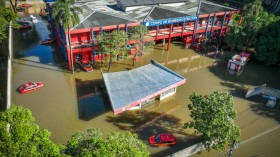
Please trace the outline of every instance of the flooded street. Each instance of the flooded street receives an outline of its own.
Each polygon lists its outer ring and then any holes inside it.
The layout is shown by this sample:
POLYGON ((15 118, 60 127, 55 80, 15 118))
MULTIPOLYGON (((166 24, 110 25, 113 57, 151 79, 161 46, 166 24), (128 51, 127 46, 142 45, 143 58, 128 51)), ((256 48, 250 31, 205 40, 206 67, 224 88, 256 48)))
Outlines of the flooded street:
MULTIPOLYGON (((99 65, 95 68, 93 72, 87 73, 79 69, 73 74, 65 69, 66 64, 60 51, 57 45, 47 46, 39 45, 40 41, 49 37, 50 33, 47 27, 47 20, 37 17, 39 21, 31 30, 20 32, 14 31, 14 57, 12 65, 13 76, 12 85, 12 102, 17 105, 21 105, 31 110, 40 128, 47 128, 52 134, 51 139, 56 143, 66 143, 69 138, 77 131, 83 131, 91 127, 96 127, 101 129, 104 134, 108 131, 132 131, 138 134, 140 139, 147 143, 147 138, 156 133, 169 132, 175 134, 178 140, 178 144, 174 147, 148 148, 153 156, 164 156, 185 148, 199 141, 199 138, 193 134, 193 130, 186 129, 182 129, 183 124, 188 121, 190 112, 187 107, 189 100, 189 96, 192 92, 196 92, 200 94, 209 94, 214 91, 219 90, 225 90, 229 92, 234 96, 235 104, 235 108, 238 113, 237 125, 241 128, 241 141, 249 139, 261 133, 279 125, 280 119, 279 110, 266 107, 258 98, 252 99, 245 99, 245 93, 248 88, 266 84, 270 87, 280 89, 280 84, 279 80, 280 76, 279 68, 268 67, 254 62, 249 62, 240 76, 231 75, 226 72, 226 63, 218 62, 216 66, 211 66, 215 60, 208 57, 202 56, 189 49, 185 49, 183 43, 176 41, 172 42, 170 51, 163 50, 161 44, 156 45, 153 52, 144 56, 132 67, 132 59, 121 60, 117 63, 113 63, 110 72, 127 70, 136 68, 150 63, 150 59, 153 59, 181 75, 187 79, 185 84, 178 87, 176 95, 162 101, 156 100, 154 104, 149 105, 138 111, 128 111, 118 115, 113 114, 108 98, 105 91, 104 84, 99 65), (30 81, 40 81, 44 83, 44 87, 35 92, 22 95, 17 92, 17 88, 21 85, 30 81)), ((277 155, 267 151, 267 149, 275 148, 279 142, 280 135, 279 129, 266 136, 276 136, 275 140, 267 141, 265 137, 256 142, 253 148, 250 142, 240 145, 238 149, 233 153, 237 156, 251 156, 260 154, 266 156, 273 156, 277 155), (258 143, 263 143, 263 145, 258 145, 258 143)), ((102 68, 106 74, 108 66, 105 65, 102 68)), ((204 152, 197 156, 210 156, 204 152)), ((217 155, 217 152, 209 152, 213 156, 217 155)))

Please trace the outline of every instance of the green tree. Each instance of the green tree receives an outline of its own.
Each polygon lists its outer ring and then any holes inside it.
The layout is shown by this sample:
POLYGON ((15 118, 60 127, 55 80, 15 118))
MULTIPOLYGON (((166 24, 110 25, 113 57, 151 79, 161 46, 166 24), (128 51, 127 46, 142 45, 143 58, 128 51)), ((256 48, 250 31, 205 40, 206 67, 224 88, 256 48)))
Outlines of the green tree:
POLYGON ((265 27, 279 19, 279 17, 275 16, 264 11, 261 0, 253 0, 252 2, 244 6, 243 11, 244 16, 243 19, 242 23, 243 31, 244 35, 242 40, 244 45, 245 45, 247 52, 248 47, 253 45, 256 43, 258 34, 261 28, 265 27))
POLYGON ((5 0, 0 0, 0 7, 5 7, 5 0))
POLYGON ((229 146, 236 141, 239 141, 240 134, 240 130, 234 123, 235 118, 236 120, 237 115, 233 108, 234 107, 233 98, 230 94, 220 91, 216 91, 211 94, 204 96, 193 93, 190 97, 192 104, 189 104, 188 107, 191 112, 191 116, 194 120, 184 124, 184 128, 194 128, 196 134, 201 133, 203 138, 203 144, 207 150, 214 149, 219 151, 223 150, 228 146, 229 146))
POLYGON ((256 41, 256 37, 257 33, 261 27, 262 26, 262 22, 260 17, 263 12, 262 0, 255 0, 250 3, 246 4, 243 8, 243 17, 241 25, 242 25, 243 29, 243 34, 244 34, 242 39, 243 43, 245 46, 247 52, 248 47, 255 43, 256 41))
MULTIPOLYGON (((109 71, 111 66, 112 60, 116 58, 117 57, 123 56, 127 56, 128 50, 127 43, 128 37, 126 32, 121 30, 122 31, 119 31, 115 30, 107 34, 106 32, 101 35, 97 36, 97 40, 99 49, 99 53, 100 51, 103 56, 104 52, 105 54, 109 54, 109 64, 108 71, 109 71)), ((102 58, 102 62, 103 64, 103 60, 102 58)))
POLYGON ((260 15, 263 11, 264 10, 262 4, 262 0, 253 0, 249 2, 249 3, 245 5, 244 4, 243 11, 245 14, 246 15, 252 15, 259 16, 259 13, 260 15))
POLYGON ((2 47, 4 43, 5 38, 6 39, 7 39, 8 29, 9 23, 13 21, 14 27, 16 23, 15 21, 18 16, 9 8, 7 8, 3 6, 0 5, 0 24, 1 22, 0 29, 0 43, 2 47))
POLYGON ((83 10, 80 8, 76 6, 74 6, 75 2, 75 0, 58 0, 55 4, 54 2, 54 6, 52 10, 52 16, 57 24, 61 24, 63 28, 63 29, 68 31, 68 42, 70 50, 71 66, 72 73, 74 73, 73 58, 71 43, 70 28, 72 26, 74 26, 80 23, 79 13, 83 13, 83 10))
POLYGON ((241 11, 241 16, 234 16, 234 20, 232 25, 230 26, 229 26, 231 30, 229 32, 226 36, 227 39, 226 42, 231 48, 233 50, 236 46, 240 47, 244 45, 247 52, 248 46, 252 46, 256 43, 258 34, 261 28, 266 26, 273 22, 275 22, 279 18, 275 16, 264 11, 261 0, 248 0, 243 2, 245 4, 242 10, 241 11), (239 24, 235 23, 241 18, 242 19, 241 24, 239 24))
POLYGON ((0 156, 12 157, 17 156, 60 156, 60 148, 49 139, 51 134, 47 129, 40 130, 38 125, 34 123, 34 119, 30 111, 30 110, 22 108, 21 106, 12 106, 11 108, 5 111, 0 113, 0 156))
POLYGON ((242 33, 243 27, 238 25, 238 24, 233 23, 232 25, 229 25, 229 32, 227 32, 227 33, 224 39, 225 39, 225 41, 230 48, 230 51, 233 52, 236 47, 238 47, 242 46, 243 42, 242 44, 242 39, 244 35, 243 31, 242 33))
POLYGON ((146 146, 143 142, 139 140, 137 135, 129 132, 125 133, 121 132, 109 132, 104 140, 102 137, 102 134, 99 129, 93 128, 95 129, 88 129, 85 133, 81 132, 78 132, 72 136, 66 145, 66 148, 64 152, 66 155, 75 156, 87 156, 92 157, 90 156, 97 157, 101 156, 112 157, 142 157, 149 156, 149 152, 147 151, 146 146))
POLYGON ((257 60, 264 62, 267 64, 278 64, 280 60, 280 21, 278 21, 262 29, 262 31, 260 31, 260 36, 259 34, 258 40, 255 45, 256 55, 255 55, 257 60))
POLYGON ((148 27, 144 26, 141 23, 140 25, 132 27, 129 30, 129 40, 131 40, 135 41, 135 46, 138 51, 134 54, 133 61, 133 67, 135 64, 135 59, 138 54, 142 55, 143 51, 147 54, 148 53, 152 51, 154 47, 155 43, 151 38, 151 36, 149 34, 148 27))

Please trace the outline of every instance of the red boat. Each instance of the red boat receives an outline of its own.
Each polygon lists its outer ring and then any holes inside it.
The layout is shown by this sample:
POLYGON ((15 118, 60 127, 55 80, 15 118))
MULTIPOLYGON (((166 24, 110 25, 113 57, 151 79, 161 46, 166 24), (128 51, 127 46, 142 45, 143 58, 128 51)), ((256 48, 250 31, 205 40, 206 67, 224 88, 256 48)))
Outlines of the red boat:
POLYGON ((19 7, 24 8, 28 8, 32 6, 31 4, 24 3, 18 6, 19 7))
POLYGON ((163 134, 154 135, 149 138, 148 141, 151 146, 172 146, 176 144, 176 139, 174 135, 173 134, 165 133, 161 133, 163 134))
POLYGON ((41 45, 46 45, 53 44, 55 41, 55 39, 49 38, 51 39, 47 39, 40 42, 41 45))
POLYGON ((33 26, 27 25, 23 25, 19 27, 18 30, 30 30, 32 27, 33 26))
POLYGON ((19 87, 18 90, 21 94, 24 94, 29 92, 34 91, 42 87, 43 87, 43 83, 41 82, 29 82, 19 87))
POLYGON ((83 70, 87 72, 89 72, 93 71, 93 69, 91 65, 88 61, 79 61, 78 63, 83 70))

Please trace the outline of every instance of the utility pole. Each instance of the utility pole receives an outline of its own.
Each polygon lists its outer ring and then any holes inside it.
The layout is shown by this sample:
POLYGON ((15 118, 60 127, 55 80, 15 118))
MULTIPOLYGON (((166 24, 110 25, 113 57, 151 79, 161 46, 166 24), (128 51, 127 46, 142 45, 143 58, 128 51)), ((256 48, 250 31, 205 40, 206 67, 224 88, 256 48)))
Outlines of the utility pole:
POLYGON ((11 105, 11 67, 12 69, 11 65, 11 61, 13 56, 12 55, 12 22, 10 22, 9 25, 9 35, 8 50, 9 51, 8 58, 7 73, 7 103, 6 108, 7 110, 10 109, 11 105))
POLYGON ((232 157, 233 150, 236 149, 237 145, 237 142, 235 141, 233 141, 232 145, 231 145, 228 157, 232 157))
MULTIPOLYGON (((8 57, 7 74, 7 101, 6 110, 9 110, 11 106, 11 70, 12 66, 11 65, 11 61, 13 56, 12 55, 12 22, 10 22, 9 25, 9 35, 8 50, 9 52, 8 57)), ((8 123, 7 127, 7 131, 11 130, 10 129, 10 123, 8 123)))

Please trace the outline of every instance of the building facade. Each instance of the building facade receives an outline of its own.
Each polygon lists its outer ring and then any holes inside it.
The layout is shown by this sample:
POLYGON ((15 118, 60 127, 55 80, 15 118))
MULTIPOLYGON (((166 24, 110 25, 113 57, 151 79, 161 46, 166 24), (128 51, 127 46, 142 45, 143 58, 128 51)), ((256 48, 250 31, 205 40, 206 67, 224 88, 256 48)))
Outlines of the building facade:
MULTIPOLYGON (((46 1, 47 10, 49 13, 48 18, 52 29, 52 33, 57 40, 58 44, 61 48, 66 60, 67 60, 69 69, 71 69, 71 54, 74 63, 80 60, 87 60, 93 63, 103 58, 105 56, 98 52, 98 48, 96 44, 96 36, 101 35, 104 31, 108 32, 114 30, 122 30, 129 32, 130 28, 134 26, 141 25, 147 26, 151 37, 150 39, 159 42, 168 43, 168 50, 170 45, 171 40, 175 38, 180 38, 186 45, 187 48, 193 43, 202 41, 205 37, 210 38, 219 38, 225 34, 227 30, 227 26, 231 21, 234 14, 239 12, 235 9, 204 1, 194 1, 172 0, 158 1, 137 1, 120 0, 116 1, 102 0, 97 1, 76 1, 75 5, 83 9, 83 14, 79 16, 81 21, 79 25, 72 27, 70 31, 70 39, 68 39, 68 31, 63 30, 61 26, 55 24, 51 17, 51 5, 54 3, 46 1), (72 49, 70 53, 70 45, 72 49)), ((135 41, 128 41, 129 44, 133 45, 135 41)))

